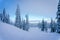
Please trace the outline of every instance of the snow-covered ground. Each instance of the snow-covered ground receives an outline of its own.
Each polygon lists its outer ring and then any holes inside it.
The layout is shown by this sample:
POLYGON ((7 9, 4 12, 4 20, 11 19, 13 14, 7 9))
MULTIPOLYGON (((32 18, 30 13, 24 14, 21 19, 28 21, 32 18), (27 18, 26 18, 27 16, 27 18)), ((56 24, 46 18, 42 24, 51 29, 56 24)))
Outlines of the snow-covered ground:
POLYGON ((0 22, 0 40, 60 40, 60 34, 56 33, 51 33, 47 32, 49 33, 45 32, 39 31, 41 30, 35 27, 34 29, 34 27, 29 29, 29 31, 25 31, 14 26, 4 23, 0 22))

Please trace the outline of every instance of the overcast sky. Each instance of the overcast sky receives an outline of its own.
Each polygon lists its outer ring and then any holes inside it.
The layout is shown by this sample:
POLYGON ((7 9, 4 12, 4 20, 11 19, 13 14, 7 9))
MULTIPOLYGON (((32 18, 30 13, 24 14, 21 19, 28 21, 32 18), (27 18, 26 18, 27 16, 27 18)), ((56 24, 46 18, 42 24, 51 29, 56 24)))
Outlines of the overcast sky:
POLYGON ((15 20, 15 16, 17 5, 18 3, 20 7, 20 12, 23 19, 27 13, 29 16, 29 20, 39 20, 45 18, 45 19, 54 18, 55 20, 56 16, 57 9, 58 1, 60 0, 0 0, 0 14, 2 12, 3 8, 6 8, 6 13, 8 14, 9 12, 11 20, 15 20))

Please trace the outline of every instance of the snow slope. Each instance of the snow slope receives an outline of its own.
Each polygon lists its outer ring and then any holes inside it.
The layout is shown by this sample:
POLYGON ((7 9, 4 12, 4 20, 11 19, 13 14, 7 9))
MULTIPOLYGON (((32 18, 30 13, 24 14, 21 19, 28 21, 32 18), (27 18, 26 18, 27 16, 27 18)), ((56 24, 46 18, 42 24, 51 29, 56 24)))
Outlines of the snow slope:
POLYGON ((23 30, 11 25, 4 23, 0 22, 0 40, 60 40, 60 34, 56 33, 53 33, 41 32, 40 29, 36 28, 32 27, 34 28, 30 28, 28 32, 27 31, 23 31, 23 30))

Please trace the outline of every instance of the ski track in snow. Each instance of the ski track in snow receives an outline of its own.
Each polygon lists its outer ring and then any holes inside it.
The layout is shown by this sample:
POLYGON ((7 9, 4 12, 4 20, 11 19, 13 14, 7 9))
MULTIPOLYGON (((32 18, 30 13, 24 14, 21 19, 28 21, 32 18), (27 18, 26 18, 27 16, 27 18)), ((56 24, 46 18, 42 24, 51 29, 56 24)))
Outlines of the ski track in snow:
POLYGON ((56 33, 43 32, 39 30, 41 29, 35 28, 34 27, 29 29, 29 31, 25 31, 14 26, 4 23, 0 22, 0 40, 60 40, 60 34, 56 33))

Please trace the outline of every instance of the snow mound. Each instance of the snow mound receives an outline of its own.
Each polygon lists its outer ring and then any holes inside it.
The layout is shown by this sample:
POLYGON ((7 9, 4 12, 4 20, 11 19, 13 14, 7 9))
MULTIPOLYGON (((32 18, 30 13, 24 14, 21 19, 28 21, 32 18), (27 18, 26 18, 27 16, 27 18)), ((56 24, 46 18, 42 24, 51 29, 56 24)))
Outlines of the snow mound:
POLYGON ((30 28, 29 31, 25 31, 14 26, 4 23, 0 22, 0 40, 59 40, 60 38, 60 34, 56 33, 50 33, 42 32, 37 28, 30 28))

